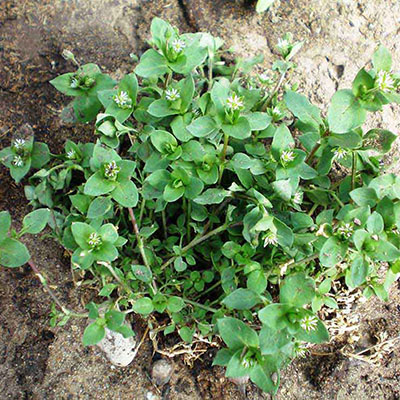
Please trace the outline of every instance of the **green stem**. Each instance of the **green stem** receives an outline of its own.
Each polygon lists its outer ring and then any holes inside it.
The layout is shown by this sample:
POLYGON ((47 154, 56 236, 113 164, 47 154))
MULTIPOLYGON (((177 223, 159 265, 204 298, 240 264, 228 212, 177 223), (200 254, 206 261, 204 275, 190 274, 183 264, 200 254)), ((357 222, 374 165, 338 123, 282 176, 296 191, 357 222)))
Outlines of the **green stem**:
POLYGON ((312 215, 316 209, 319 205, 318 203, 315 203, 310 210, 308 214, 309 216, 313 216, 312 215))
MULTIPOLYGON (((192 248, 213 236, 218 234, 230 228, 235 226, 242 225, 242 222, 238 222, 231 225, 224 224, 217 228, 204 235, 194 238, 189 244, 182 248, 181 254, 185 253, 192 248)), ((161 270, 165 269, 168 266, 175 261, 175 259, 179 256, 173 256, 168 260, 161 266, 161 270)))
POLYGON ((218 310, 214 308, 209 307, 197 302, 189 300, 185 298, 182 298, 185 303, 190 304, 194 306, 198 307, 210 312, 214 313, 218 312, 218 310))
POLYGON ((191 240, 191 230, 190 226, 191 208, 191 202, 189 199, 187 202, 187 208, 186 212, 187 218, 187 233, 186 231, 187 237, 187 242, 189 243, 191 240))
POLYGON ((162 219, 163 229, 164 237, 166 240, 168 236, 167 231, 166 215, 165 210, 162 210, 161 215, 162 213, 162 219))
POLYGON ((208 60, 208 88, 209 92, 212 88, 213 84, 213 58, 209 53, 208 60))
POLYGON ((320 141, 321 141, 322 138, 324 138, 330 134, 329 130, 325 131, 321 138, 314 146, 305 160, 305 164, 306 162, 308 164, 314 157, 316 153, 319 149, 321 145, 320 141))
POLYGON ((221 154, 221 161, 219 177, 218 184, 220 184, 222 180, 223 173, 225 168, 225 164, 227 149, 229 141, 229 135, 225 134, 224 135, 224 143, 223 148, 221 154))
POLYGON ((269 106, 273 98, 280 88, 283 83, 287 71, 286 71, 282 73, 279 80, 275 86, 273 90, 266 100, 261 109, 262 112, 265 112, 269 106))
POLYGON ((319 253, 316 253, 312 255, 304 258, 298 261, 293 261, 290 263, 289 264, 285 263, 280 265, 279 268, 283 268, 284 267, 288 268, 292 268, 309 262, 314 260, 319 257, 319 253))
MULTIPOLYGON (((137 241, 139 249, 140 252, 144 263, 146 267, 150 270, 151 270, 149 262, 148 262, 144 247, 144 243, 140 234, 139 230, 133 210, 130 206, 128 209, 129 214, 132 224, 133 228, 137 241)), ((157 292, 157 288, 154 278, 152 283, 154 292, 157 292)))
POLYGON ((331 191, 333 192, 330 193, 332 196, 338 203, 342 208, 345 207, 344 203, 339 199, 335 192, 331 191))
POLYGON ((144 198, 141 203, 141 205, 139 217, 139 225, 141 225, 145 209, 145 205, 146 201, 144 198))
POLYGON ((351 180, 351 185, 353 191, 355 188, 356 179, 357 165, 357 155, 355 151, 353 151, 352 154, 352 163, 351 180))

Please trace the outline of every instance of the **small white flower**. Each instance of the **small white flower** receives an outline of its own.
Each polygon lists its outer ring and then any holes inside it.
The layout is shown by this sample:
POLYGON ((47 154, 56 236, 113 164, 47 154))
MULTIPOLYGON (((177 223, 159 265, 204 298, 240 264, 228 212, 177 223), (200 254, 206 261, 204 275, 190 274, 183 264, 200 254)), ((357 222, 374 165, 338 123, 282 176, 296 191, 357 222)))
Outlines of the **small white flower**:
POLYGON ((98 234, 97 232, 92 232, 89 236, 87 243, 93 248, 95 248, 99 246, 102 242, 101 238, 98 234))
POLYGON ((306 315, 302 320, 301 318, 300 324, 301 328, 308 332, 315 330, 317 326, 318 322, 318 321, 317 317, 309 315, 306 315))
POLYGON ((345 158, 348 154, 348 153, 345 149, 338 147, 334 152, 334 157, 339 160, 345 158))
POLYGON ((279 40, 278 38, 277 48, 279 51, 285 53, 289 48, 290 44, 288 40, 280 38, 279 40))
POLYGON ((303 199, 303 192, 301 191, 297 191, 294 195, 293 199, 293 203, 300 205, 302 203, 303 199))
POLYGON ((78 88, 80 83, 78 79, 74 77, 75 78, 72 78, 70 83, 70 87, 74 89, 78 88))
POLYGON ((259 75, 259 77, 260 81, 264 84, 265 84, 269 85, 273 83, 273 80, 267 72, 265 72, 259 75))
POLYGON ((26 142, 25 140, 21 138, 17 138, 16 140, 15 138, 13 145, 15 148, 15 149, 19 150, 23 148, 26 142))
POLYGON ((175 101, 179 99, 180 97, 180 95, 178 90, 174 88, 170 88, 165 91, 165 93, 166 99, 170 101, 175 101))
POLYGON ((278 244, 278 240, 276 234, 273 232, 271 231, 267 233, 264 238, 264 247, 268 247, 266 246, 271 245, 275 246, 278 244))
POLYGON ((343 236, 347 238, 349 238, 353 235, 354 229, 353 224, 349 223, 345 223, 345 224, 341 226, 338 228, 338 232, 343 236))
POLYGON ((22 167, 24 164, 24 162, 21 156, 17 155, 15 156, 14 157, 12 162, 14 166, 18 167, 22 167))
POLYGON ((398 235, 400 234, 400 230, 397 228, 393 228, 392 231, 393 234, 398 235))
POLYGON ((239 96, 235 93, 233 93, 227 98, 226 103, 227 107, 232 110, 234 111, 236 110, 240 110, 244 105, 243 98, 239 96))
POLYGON ((353 221, 355 225, 360 226, 362 223, 360 219, 356 218, 353 220, 353 221))
POLYGON ((130 108, 132 105, 132 101, 129 96, 127 92, 123 91, 120 91, 119 93, 113 96, 113 99, 114 101, 120 108, 125 109, 130 108))
POLYGON ((72 150, 70 150, 66 153, 66 157, 69 159, 71 159, 71 160, 75 158, 76 154, 74 150, 70 149, 72 150))
POLYGON ((178 53, 182 52, 183 50, 186 46, 186 44, 184 40, 177 38, 179 39, 175 39, 172 43, 172 47, 175 52, 178 53))
POLYGON ((104 169, 104 173, 105 177, 111 180, 115 180, 120 170, 115 161, 114 160, 109 163, 105 165, 104 169))
POLYGON ((377 75, 375 82, 375 86, 379 88, 381 91, 386 92, 390 92, 394 90, 394 82, 389 72, 380 70, 377 75))
POLYGON ((286 151, 286 150, 281 153, 281 157, 280 158, 283 163, 287 163, 293 161, 295 159, 295 155, 294 155, 293 151, 289 150, 286 151))
POLYGON ((296 356, 301 357, 299 358, 303 358, 307 355, 308 351, 308 347, 307 349, 306 344, 299 344, 296 349, 296 356))
POLYGON ((254 360, 250 358, 243 358, 241 362, 241 365, 245 368, 250 368, 254 366, 254 360))

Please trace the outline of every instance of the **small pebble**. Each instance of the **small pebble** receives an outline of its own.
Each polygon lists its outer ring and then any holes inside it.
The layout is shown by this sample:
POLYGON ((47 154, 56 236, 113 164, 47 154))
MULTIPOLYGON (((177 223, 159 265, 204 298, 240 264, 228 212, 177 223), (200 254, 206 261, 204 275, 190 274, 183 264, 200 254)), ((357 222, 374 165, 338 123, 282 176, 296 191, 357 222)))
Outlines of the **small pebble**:
POLYGON ((174 369, 172 364, 168 361, 164 359, 160 359, 153 364, 151 374, 154 383, 158 386, 162 386, 169 382, 170 379, 172 375, 173 369, 174 369))

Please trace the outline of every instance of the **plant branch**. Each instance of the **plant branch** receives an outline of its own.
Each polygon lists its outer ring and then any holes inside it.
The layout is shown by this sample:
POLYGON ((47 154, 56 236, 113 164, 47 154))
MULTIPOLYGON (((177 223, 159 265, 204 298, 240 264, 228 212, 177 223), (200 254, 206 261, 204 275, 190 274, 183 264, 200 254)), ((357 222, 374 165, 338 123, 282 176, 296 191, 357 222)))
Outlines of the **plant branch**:
POLYGON ((287 72, 286 70, 285 72, 281 73, 280 79, 279 80, 275 86, 273 90, 266 100, 261 109, 262 112, 265 112, 270 104, 272 100, 275 95, 279 90, 281 86, 282 85, 287 72))
MULTIPOLYGON (((218 234, 230 228, 241 225, 244 223, 242 222, 238 222, 230 225, 225 224, 213 230, 208 233, 198 237, 194 238, 189 244, 182 248, 181 254, 185 253, 192 248, 213 236, 218 234)), ((161 270, 165 269, 168 266, 175 261, 175 259, 179 256, 173 256, 168 260, 161 266, 161 270)))
POLYGON ((357 168, 357 155, 355 151, 353 151, 352 154, 352 162, 351 179, 351 187, 353 191, 355 189, 355 185, 357 168))
MULTIPOLYGON (((144 263, 146 267, 150 270, 151 270, 146 254, 145 255, 144 243, 140 234, 139 230, 133 210, 130 206, 128 209, 129 214, 132 224, 133 228, 137 241, 139 249, 140 252, 144 263)), ((152 284, 155 292, 157 292, 157 288, 154 278, 152 284)))
POLYGON ((81 313, 77 313, 66 308, 57 297, 48 284, 47 281, 41 273, 37 266, 35 264, 31 258, 28 262, 28 264, 36 275, 49 295, 52 299, 65 315, 68 315, 78 317, 86 317, 89 315, 87 314, 81 313))

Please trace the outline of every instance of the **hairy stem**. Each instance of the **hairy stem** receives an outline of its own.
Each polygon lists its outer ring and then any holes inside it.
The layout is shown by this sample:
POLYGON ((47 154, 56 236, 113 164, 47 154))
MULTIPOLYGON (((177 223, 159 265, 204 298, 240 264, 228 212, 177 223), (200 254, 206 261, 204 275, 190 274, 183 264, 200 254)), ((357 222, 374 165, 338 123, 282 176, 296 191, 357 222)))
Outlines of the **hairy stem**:
POLYGON ((357 165, 357 155, 355 151, 353 151, 352 154, 352 162, 351 179, 351 187, 353 191, 355 188, 356 179, 357 165))
POLYGON ((220 172, 219 175, 218 184, 220 184, 222 180, 223 173, 225 168, 225 164, 226 156, 229 140, 229 136, 226 134, 224 134, 224 143, 220 158, 221 158, 220 172))
POLYGON ((262 112, 265 112, 269 106, 272 100, 275 95, 279 90, 281 86, 282 85, 287 72, 286 70, 285 72, 281 73, 280 79, 279 80, 275 86, 273 90, 266 100, 261 109, 262 112))
POLYGON ((88 315, 89 314, 81 313, 77 313, 66 308, 57 297, 48 284, 47 281, 41 273, 37 266, 35 264, 31 258, 28 262, 28 264, 36 275, 49 295, 56 304, 61 310, 64 314, 77 317, 87 317, 88 315))
MULTIPOLYGON (((132 224, 133 228, 137 241, 139 249, 140 252, 145 266, 151 270, 146 254, 145 255, 144 243, 140 234, 139 230, 133 210, 130 206, 128 209, 129 214, 132 224)), ((157 292, 157 288, 154 278, 152 284, 155 292, 157 292)))

